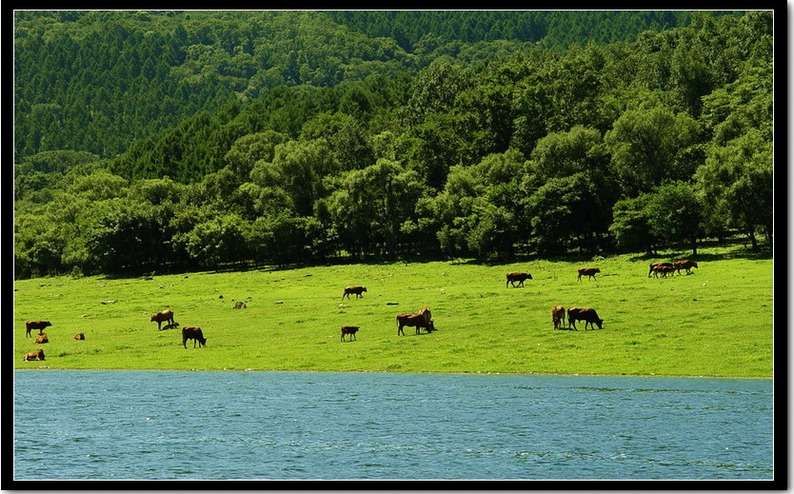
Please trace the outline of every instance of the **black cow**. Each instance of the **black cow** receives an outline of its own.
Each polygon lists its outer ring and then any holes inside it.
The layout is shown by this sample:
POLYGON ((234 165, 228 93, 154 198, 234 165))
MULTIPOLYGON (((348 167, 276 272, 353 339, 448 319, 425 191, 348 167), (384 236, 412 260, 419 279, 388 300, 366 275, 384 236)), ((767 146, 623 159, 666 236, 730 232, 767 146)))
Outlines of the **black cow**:
POLYGON ((350 334, 350 341, 356 340, 356 334, 360 327, 358 326, 341 326, 341 341, 345 341, 345 335, 350 334))
POLYGON ((190 339, 194 340, 194 348, 196 348, 196 344, 198 341, 199 347, 206 346, 207 338, 204 337, 202 331, 200 327, 188 326, 182 327, 182 333, 183 345, 186 349, 186 341, 190 339))
POLYGON ((39 334, 42 334, 44 328, 51 326, 51 324, 49 321, 36 320, 31 321, 26 321, 26 337, 29 337, 32 330, 36 329, 39 330, 39 334))
POLYGON ((516 288, 515 282, 519 282, 517 286, 521 287, 524 286, 524 281, 527 279, 533 279, 531 274, 522 272, 511 272, 506 275, 506 288, 509 284, 516 288))
POLYGON ((362 292, 367 292, 366 287, 360 286, 349 286, 344 288, 342 299, 346 298, 350 299, 349 294, 355 294, 357 298, 363 298, 362 292))
POLYGON ((602 329, 603 319, 599 318, 595 310, 591 308, 578 308, 574 307, 568 309, 568 319, 569 325, 573 327, 574 330, 576 330, 575 322, 578 320, 585 321, 585 330, 589 324, 592 330, 596 324, 600 330, 602 329))

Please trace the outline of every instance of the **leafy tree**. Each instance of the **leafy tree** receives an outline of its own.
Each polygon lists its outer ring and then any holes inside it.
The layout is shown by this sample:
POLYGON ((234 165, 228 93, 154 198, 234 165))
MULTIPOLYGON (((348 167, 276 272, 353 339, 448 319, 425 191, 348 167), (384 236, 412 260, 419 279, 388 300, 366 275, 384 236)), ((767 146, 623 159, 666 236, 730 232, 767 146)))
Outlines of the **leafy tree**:
POLYGON ((216 269, 226 264, 241 263, 251 258, 251 254, 249 241, 251 236, 251 225, 236 214, 229 213, 217 215, 197 225, 185 236, 185 247, 189 255, 203 267, 212 269, 216 269))
POLYGON ((331 228, 341 246, 354 255, 372 254, 393 256, 404 247, 400 242, 402 225, 407 221, 415 218, 416 203, 425 193, 425 189, 416 173, 405 169, 398 163, 384 159, 379 159, 376 164, 363 169, 344 172, 330 182, 328 186, 332 191, 321 207, 327 212, 331 228))
POLYGON ((618 247, 626 250, 639 249, 643 250, 649 255, 656 255, 658 240, 653 234, 650 226, 647 208, 652 196, 648 194, 643 194, 637 197, 619 200, 615 205, 613 211, 614 220, 608 231, 615 237, 618 247))
POLYGON ((697 169, 696 177, 699 191, 711 225, 725 225, 732 228, 738 228, 750 239, 753 249, 757 249, 758 245, 755 233, 758 228, 762 229, 769 242, 771 242, 773 231, 773 148, 760 131, 752 130, 742 136, 727 142, 725 146, 714 146, 710 148, 705 163, 697 169))
POLYGON ((650 198, 645 207, 649 228, 653 237, 669 243, 687 242, 692 250, 693 255, 697 256, 697 242, 701 229, 703 205, 699 200, 692 185, 685 182, 675 182, 659 186, 650 194, 650 198))
POLYGON ((677 114, 662 106, 652 108, 628 110, 616 121, 612 130, 606 133, 604 140, 612 156, 612 165, 621 181, 624 194, 631 195, 637 192, 646 192, 668 180, 689 180, 694 173, 700 156, 695 150, 700 138, 701 128, 696 121, 684 113, 677 114))

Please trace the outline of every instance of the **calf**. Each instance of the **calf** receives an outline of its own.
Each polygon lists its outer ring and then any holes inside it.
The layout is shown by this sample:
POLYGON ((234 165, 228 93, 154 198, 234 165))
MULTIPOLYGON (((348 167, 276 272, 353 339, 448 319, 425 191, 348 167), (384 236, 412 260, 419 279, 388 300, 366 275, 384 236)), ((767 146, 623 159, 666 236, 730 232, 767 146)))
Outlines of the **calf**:
POLYGON ((190 339, 194 340, 194 348, 196 348, 196 344, 198 341, 199 347, 206 346, 207 338, 204 337, 202 331, 200 327, 188 326, 182 327, 182 333, 183 345, 186 349, 186 341, 190 339))
POLYGON ((651 277, 651 275, 654 271, 654 268, 658 266, 667 267, 673 268, 673 263, 669 262, 653 262, 649 264, 649 270, 648 277, 651 277))
POLYGON ((37 349, 39 350, 33 352, 29 352, 24 356, 23 360, 26 361, 44 361, 45 357, 43 349, 37 349))
POLYGON ((174 324, 174 312, 170 309, 166 309, 157 313, 156 313, 151 316, 150 322, 158 322, 158 330, 161 330, 161 322, 167 322, 170 324, 174 324))
POLYGON ((341 341, 345 341, 345 335, 350 334, 350 341, 356 339, 356 332, 361 328, 358 326, 341 326, 341 341))
POLYGON ((686 274, 691 274, 691 268, 698 268, 697 262, 688 260, 678 260, 673 263, 673 265, 679 276, 680 274, 680 270, 685 268, 686 274))
POLYGON ((35 320, 33 321, 26 321, 26 337, 29 337, 32 330, 36 329, 39 330, 39 334, 42 334, 43 329, 52 325, 49 321, 35 320))
POLYGON ((582 276, 587 276, 590 278, 595 279, 595 274, 600 273, 600 269, 598 268, 583 267, 578 269, 578 274, 577 281, 581 281, 582 276))
POLYGON ((594 329, 593 324, 597 325, 599 329, 602 329, 603 319, 599 318, 595 310, 591 308, 568 308, 568 321, 575 331, 576 329, 575 322, 578 320, 585 321, 585 331, 590 324, 591 329, 594 329))
MULTIPOLYGON (((670 266, 666 265, 660 265, 662 264, 652 267, 653 276, 658 279, 659 274, 666 278, 668 274, 672 274, 676 269, 671 265, 670 266)), ((665 263, 668 264, 670 263, 665 263)))
POLYGON ((357 298, 363 298, 363 292, 367 292, 366 287, 360 286, 349 286, 344 288, 342 299, 346 298, 350 299, 349 294, 355 294, 357 298))
POLYGON ((85 336, 84 333, 80 332, 81 333, 77 333, 74 337, 75 340, 85 340, 85 336))
POLYGON ((48 337, 46 333, 43 333, 38 335, 35 341, 36 344, 43 344, 48 343, 48 337))
POLYGON ((565 324, 565 309, 562 305, 558 305, 553 307, 551 312, 554 329, 556 330, 560 328, 560 326, 565 324))
POLYGON ((506 275, 506 288, 509 284, 516 288, 515 282, 518 282, 518 287, 523 287, 525 279, 533 279, 531 274, 522 272, 511 272, 506 275))

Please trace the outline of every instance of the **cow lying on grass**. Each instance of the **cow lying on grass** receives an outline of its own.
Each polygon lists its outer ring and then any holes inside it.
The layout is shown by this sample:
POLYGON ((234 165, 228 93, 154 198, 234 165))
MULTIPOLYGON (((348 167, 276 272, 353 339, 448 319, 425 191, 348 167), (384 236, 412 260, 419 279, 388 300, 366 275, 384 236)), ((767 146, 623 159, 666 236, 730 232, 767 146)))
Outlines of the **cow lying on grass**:
POLYGON ((45 357, 43 349, 39 349, 36 351, 27 353, 22 360, 27 361, 44 361, 45 357))

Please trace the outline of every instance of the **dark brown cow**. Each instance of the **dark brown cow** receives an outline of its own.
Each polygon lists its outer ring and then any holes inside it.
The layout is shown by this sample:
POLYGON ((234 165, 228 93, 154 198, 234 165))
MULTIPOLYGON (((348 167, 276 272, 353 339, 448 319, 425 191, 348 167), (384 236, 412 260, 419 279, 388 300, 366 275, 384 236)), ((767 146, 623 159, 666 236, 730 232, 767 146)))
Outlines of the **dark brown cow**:
POLYGON ((43 349, 39 349, 33 352, 29 352, 24 356, 23 360, 26 361, 44 361, 45 359, 45 355, 43 349))
POLYGON ((653 262, 649 264, 649 270, 648 277, 651 277, 651 275, 654 271, 654 268, 658 266, 665 267, 673 267, 673 263, 669 262, 653 262))
POLYGON ((419 313, 406 313, 397 315, 396 318, 398 325, 398 335, 405 335, 403 327, 407 326, 411 327, 415 327, 416 334, 420 334, 420 329, 424 328, 429 333, 435 330, 431 313, 428 307, 423 307, 419 313))
POLYGON ((341 326, 341 341, 345 341, 345 335, 350 334, 350 341, 356 339, 356 334, 360 328, 359 326, 341 326))
POLYGON ((553 325, 555 330, 559 329, 561 326, 565 324, 565 309, 562 305, 558 305, 553 307, 551 312, 552 316, 553 325))
POLYGON ((175 329, 179 327, 179 323, 175 321, 174 322, 166 325, 162 327, 162 331, 163 330, 175 329))
POLYGON ((85 340, 85 336, 84 333, 80 332, 81 333, 77 333, 74 337, 75 340, 85 340))
POLYGON ((186 349, 186 341, 190 339, 194 340, 194 348, 196 348, 196 344, 198 341, 199 347, 206 346, 207 338, 204 337, 202 331, 200 327, 188 326, 182 327, 182 333, 183 345, 186 349))
POLYGON ((167 322, 170 324, 174 324, 174 314, 173 310, 169 309, 164 310, 159 312, 152 315, 150 322, 158 322, 158 330, 161 330, 161 322, 167 322))
POLYGON ((680 270, 685 268, 686 274, 691 274, 691 268, 698 268, 697 262, 688 260, 678 260, 673 263, 673 265, 679 276, 680 274, 680 270))
POLYGON ((37 336, 35 342, 37 344, 43 344, 48 343, 48 337, 46 333, 42 333, 37 336))
POLYGON ((578 308, 574 307, 568 309, 568 319, 569 325, 573 327, 574 330, 576 330, 575 322, 578 320, 585 321, 585 331, 590 324, 591 329, 594 329, 593 324, 597 325, 599 329, 602 329, 602 325, 604 320, 599 318, 595 310, 591 308, 578 308))
POLYGON ((674 266, 662 265, 657 265, 652 268, 653 276, 657 279, 659 274, 666 278, 668 274, 672 274, 675 270, 674 266))
POLYGON ((515 282, 518 282, 518 287, 524 286, 524 281, 527 279, 533 279, 531 274, 522 272, 511 272, 506 275, 506 288, 509 284, 516 288, 515 282))
POLYGON ((584 267, 578 269, 578 276, 576 280, 581 281, 582 276, 587 276, 590 278, 595 279, 596 273, 600 273, 600 268, 584 267))
POLYGON ((33 321, 26 321, 26 337, 30 337, 31 330, 39 330, 39 334, 42 334, 43 329, 52 325, 49 321, 35 320, 33 321))
POLYGON ((346 298, 350 299, 349 294, 355 294, 357 298, 363 298, 363 292, 367 292, 366 287, 360 286, 349 286, 344 288, 342 299, 346 298))

